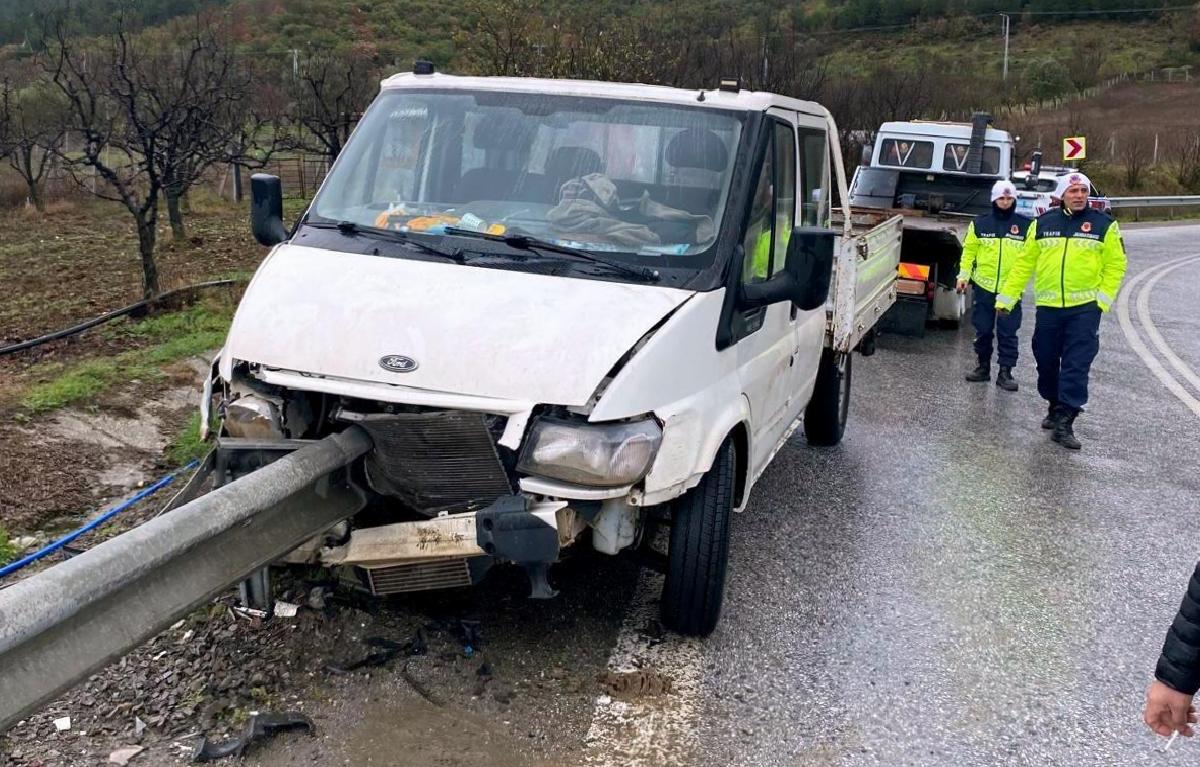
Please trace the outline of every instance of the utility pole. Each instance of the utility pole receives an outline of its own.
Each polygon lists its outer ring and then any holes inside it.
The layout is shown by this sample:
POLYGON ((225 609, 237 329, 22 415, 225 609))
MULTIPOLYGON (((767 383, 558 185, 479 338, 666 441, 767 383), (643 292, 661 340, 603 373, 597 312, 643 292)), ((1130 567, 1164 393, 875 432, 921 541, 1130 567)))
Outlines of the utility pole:
POLYGON ((1010 31, 1010 15, 1005 13, 998 13, 997 15, 1001 16, 1003 20, 1004 46, 1003 69, 1003 79, 1006 83, 1008 76, 1009 49, 1010 31))

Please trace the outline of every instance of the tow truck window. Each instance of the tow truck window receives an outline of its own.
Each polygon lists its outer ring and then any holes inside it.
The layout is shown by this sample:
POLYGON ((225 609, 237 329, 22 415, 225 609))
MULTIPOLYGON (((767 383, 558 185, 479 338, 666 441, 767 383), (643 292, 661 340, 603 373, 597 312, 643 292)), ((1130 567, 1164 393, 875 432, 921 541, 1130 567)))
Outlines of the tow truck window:
POLYGON ((886 166, 925 169, 931 169, 934 152, 934 146, 932 142, 887 138, 882 141, 880 147, 879 164, 886 166))
MULTIPOLYGON (((943 170, 950 172, 967 172, 967 158, 969 150, 969 144, 957 143, 947 143, 944 151, 943 162, 943 170)), ((1000 159, 1000 151, 998 147, 984 146, 981 167, 981 173, 988 175, 995 175, 999 173, 1000 159)))

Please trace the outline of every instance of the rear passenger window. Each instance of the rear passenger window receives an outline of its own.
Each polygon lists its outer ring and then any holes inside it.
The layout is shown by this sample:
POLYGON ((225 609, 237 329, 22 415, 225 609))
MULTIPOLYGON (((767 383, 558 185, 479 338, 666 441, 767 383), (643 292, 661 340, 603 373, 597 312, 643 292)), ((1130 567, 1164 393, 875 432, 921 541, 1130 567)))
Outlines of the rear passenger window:
POLYGON ((801 158, 801 192, 800 223, 805 226, 825 226, 828 220, 830 207, 829 192, 829 156, 826 131, 802 127, 799 131, 801 158))

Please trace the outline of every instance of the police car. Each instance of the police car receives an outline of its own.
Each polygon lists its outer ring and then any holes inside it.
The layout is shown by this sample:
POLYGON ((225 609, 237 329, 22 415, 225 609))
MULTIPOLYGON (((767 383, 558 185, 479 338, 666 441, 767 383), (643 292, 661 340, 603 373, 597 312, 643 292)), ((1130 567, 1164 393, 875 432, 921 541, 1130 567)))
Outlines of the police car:
MULTIPOLYGON (((1058 166, 1042 166, 1035 176, 1028 162, 1022 170, 1014 171, 1011 179, 1018 189, 1016 205, 1016 213, 1035 218, 1050 209, 1059 206, 1062 202, 1054 195, 1060 178, 1074 169, 1058 166)), ((1092 185, 1089 192, 1089 206, 1106 214, 1111 213, 1111 204, 1107 196, 1092 185)))

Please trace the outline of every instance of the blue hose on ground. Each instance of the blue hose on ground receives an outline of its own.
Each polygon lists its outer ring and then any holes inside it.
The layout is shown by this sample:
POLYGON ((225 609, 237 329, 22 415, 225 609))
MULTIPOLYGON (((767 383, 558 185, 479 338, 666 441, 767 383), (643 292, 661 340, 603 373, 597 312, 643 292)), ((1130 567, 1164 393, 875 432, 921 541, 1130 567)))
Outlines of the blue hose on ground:
POLYGON ((97 528, 118 514, 171 483, 177 475, 198 466, 199 460, 194 460, 183 467, 163 477, 153 484, 67 535, 47 545, 38 551, 10 564, 0 567, 0 578, 3 578, 43 558, 67 545, 81 536, 97 528))

